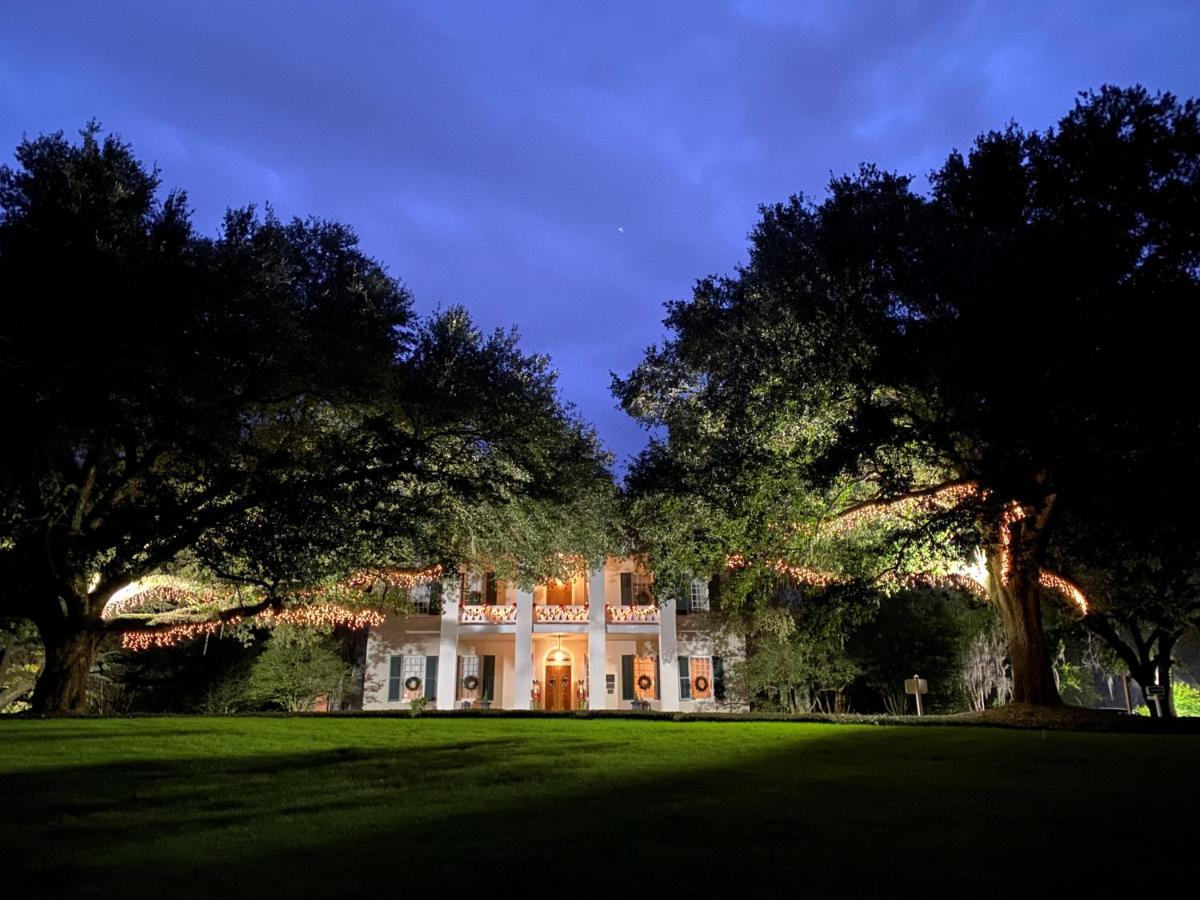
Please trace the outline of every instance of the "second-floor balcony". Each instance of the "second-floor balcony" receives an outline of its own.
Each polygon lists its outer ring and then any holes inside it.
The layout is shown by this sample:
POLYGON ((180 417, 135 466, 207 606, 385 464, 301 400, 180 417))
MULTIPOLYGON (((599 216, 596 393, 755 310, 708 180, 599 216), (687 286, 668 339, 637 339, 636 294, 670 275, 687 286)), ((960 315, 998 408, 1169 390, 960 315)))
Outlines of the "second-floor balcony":
POLYGON ((535 604, 533 608, 533 622, 539 624, 549 623, 558 624, 576 624, 588 622, 588 606, 584 604, 568 605, 546 604, 535 604))
POLYGON ((459 622, 463 624, 512 624, 516 623, 517 609, 516 605, 475 604, 464 604, 459 607, 459 622))
POLYGON ((606 617, 608 622, 612 624, 637 624, 658 623, 660 618, 659 606, 651 604, 646 605, 632 605, 610 606, 606 607, 606 617))

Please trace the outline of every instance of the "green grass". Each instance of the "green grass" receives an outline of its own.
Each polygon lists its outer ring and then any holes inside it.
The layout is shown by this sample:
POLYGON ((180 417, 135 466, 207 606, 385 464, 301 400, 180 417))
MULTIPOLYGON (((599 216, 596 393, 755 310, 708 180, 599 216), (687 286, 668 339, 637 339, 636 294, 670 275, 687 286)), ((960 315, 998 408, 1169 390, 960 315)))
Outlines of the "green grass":
POLYGON ((662 898, 730 891, 818 896, 921 893, 981 896, 1108 895, 1149 886, 1187 889, 1198 822, 1198 736, 1092 734, 972 728, 915 728, 762 722, 734 723, 554 719, 187 718, 0 721, 0 841, 7 883, 39 886, 19 896, 403 896, 414 888, 483 892, 591 895, 602 890, 662 898), (1168 872, 1165 884, 1136 853, 1154 840, 1168 872))

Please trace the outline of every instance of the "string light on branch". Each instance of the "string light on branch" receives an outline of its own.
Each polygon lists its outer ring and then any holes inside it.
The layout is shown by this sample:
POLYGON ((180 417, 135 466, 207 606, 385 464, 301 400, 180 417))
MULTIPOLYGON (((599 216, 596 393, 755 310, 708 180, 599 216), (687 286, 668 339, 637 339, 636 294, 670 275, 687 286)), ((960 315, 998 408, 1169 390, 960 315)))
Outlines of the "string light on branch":
POLYGON ((226 625, 234 626, 242 621, 241 617, 234 617, 224 622, 216 621, 180 624, 160 629, 125 633, 122 637, 122 646, 126 649, 136 651, 146 650, 155 647, 169 647, 187 641, 216 634, 226 625))
POLYGON ((363 570, 352 575, 343 583, 345 586, 365 591, 381 583, 387 587, 407 590, 414 587, 434 582, 442 578, 444 571, 441 563, 426 567, 413 569, 393 568, 363 570))
POLYGON ((973 482, 950 484, 928 493, 905 496, 893 500, 869 501, 836 516, 823 525, 822 530, 829 535, 842 535, 885 517, 909 516, 920 513, 943 512, 973 501, 985 499, 988 493, 973 482))
POLYGON ((260 623, 265 627, 274 627, 279 624, 289 624, 310 627, 347 627, 355 630, 382 625, 385 618, 379 611, 371 609, 356 609, 334 604, 306 604, 299 606, 287 607, 279 611, 267 610, 255 617, 256 624, 260 623))
POLYGON ((1044 588, 1058 592, 1068 598, 1079 610, 1082 615, 1087 615, 1091 609, 1086 596, 1078 586, 1061 576, 1042 569, 1039 573, 1039 585, 1044 588))

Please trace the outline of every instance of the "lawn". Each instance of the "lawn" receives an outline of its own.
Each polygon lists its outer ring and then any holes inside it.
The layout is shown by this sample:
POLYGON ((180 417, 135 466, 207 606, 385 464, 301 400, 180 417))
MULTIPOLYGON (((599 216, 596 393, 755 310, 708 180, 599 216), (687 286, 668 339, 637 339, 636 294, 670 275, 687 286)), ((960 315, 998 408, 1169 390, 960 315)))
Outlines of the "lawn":
POLYGON ((996 896, 1095 895, 1187 884, 1197 843, 1200 736, 1063 733, 962 727, 912 728, 773 722, 679 722, 563 719, 177 718, 0 721, 0 844, 8 887, 27 882, 33 889, 6 896, 328 896, 348 893, 397 898, 416 888, 432 890, 589 896, 602 890, 664 898, 729 892, 856 895, 914 893, 996 896), (1167 867, 1166 882, 1151 871, 1154 862, 1167 867))

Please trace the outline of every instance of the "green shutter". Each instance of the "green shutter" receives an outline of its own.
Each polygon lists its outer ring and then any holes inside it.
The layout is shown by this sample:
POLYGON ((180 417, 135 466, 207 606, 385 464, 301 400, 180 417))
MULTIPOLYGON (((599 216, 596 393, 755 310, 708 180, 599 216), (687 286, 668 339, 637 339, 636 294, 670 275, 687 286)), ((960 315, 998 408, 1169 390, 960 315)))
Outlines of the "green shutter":
POLYGON ((486 604, 493 605, 497 603, 497 581, 495 572, 487 572, 485 575, 485 586, 484 601, 486 604))
POLYGON ((402 666, 403 658, 400 656, 392 656, 389 661, 390 667, 389 671, 388 698, 389 701, 397 701, 401 698, 402 674, 402 666))
POLYGON ((483 660, 482 689, 482 698, 491 702, 494 698, 495 670, 496 657, 493 655, 484 655, 483 660))
POLYGON ((723 658, 718 656, 712 657, 713 671, 713 686, 715 699, 720 700, 725 699, 725 687, 723 658))
POLYGON ((621 687, 623 700, 634 700, 634 655, 622 655, 621 660, 622 683, 621 687))
POLYGON ((690 661, 688 656, 678 656, 678 663, 680 694, 680 699, 691 699, 690 661))
POLYGON ((655 673, 654 677, 655 699, 661 700, 661 677, 660 660, 658 656, 655 656, 655 673))
POLYGON ((438 656, 426 656, 426 674, 424 686, 424 697, 429 700, 436 700, 438 665, 438 656))
POLYGON ((632 573, 620 573, 620 586, 621 598, 620 602, 622 606, 632 606, 633 604, 632 573))

